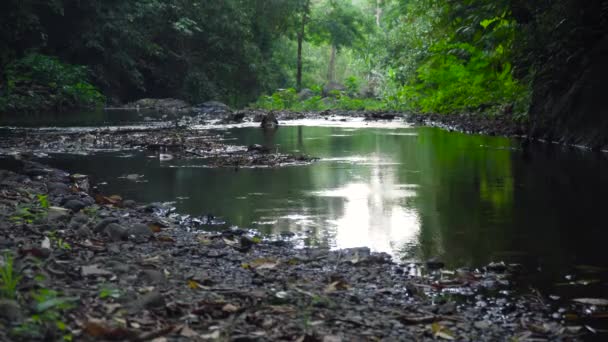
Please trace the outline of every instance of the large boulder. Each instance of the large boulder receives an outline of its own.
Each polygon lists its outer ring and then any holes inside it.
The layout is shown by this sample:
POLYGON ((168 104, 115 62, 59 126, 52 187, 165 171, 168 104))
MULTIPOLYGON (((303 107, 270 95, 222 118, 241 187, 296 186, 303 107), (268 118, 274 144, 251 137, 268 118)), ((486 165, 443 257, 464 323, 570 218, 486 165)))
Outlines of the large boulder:
POLYGON ((311 89, 305 88, 304 88, 297 94, 298 100, 301 101, 307 100, 311 98, 315 95, 314 93, 311 89))
POLYGON ((131 103, 127 105, 128 108, 145 109, 157 111, 162 112, 178 112, 188 110, 191 108, 190 104, 185 101, 179 99, 169 98, 161 99, 157 99, 145 98, 131 103))
POLYGON ((272 129, 277 128, 279 124, 275 113, 274 112, 270 112, 264 116, 261 122, 261 127, 265 129, 272 129))
POLYGON ((223 103, 216 101, 209 101, 196 105, 193 109, 200 114, 221 115, 232 113, 230 107, 223 103))
POLYGON ((323 94, 325 97, 332 96, 338 92, 342 92, 346 90, 345 86, 339 83, 335 82, 331 82, 327 84, 326 84, 323 89, 323 94))

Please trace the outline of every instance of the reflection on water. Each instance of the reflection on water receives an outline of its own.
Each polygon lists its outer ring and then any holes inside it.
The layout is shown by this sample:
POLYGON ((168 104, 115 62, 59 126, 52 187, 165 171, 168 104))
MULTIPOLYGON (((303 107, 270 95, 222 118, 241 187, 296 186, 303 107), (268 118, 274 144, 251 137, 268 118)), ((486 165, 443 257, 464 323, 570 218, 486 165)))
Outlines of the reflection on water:
POLYGON ((89 157, 60 155, 49 162, 75 172, 91 174, 100 182, 109 182, 101 190, 109 194, 118 193, 139 201, 175 201, 180 212, 196 215, 212 214, 238 226, 255 228, 267 233, 296 232, 308 236, 304 243, 343 247, 367 246, 406 259, 425 259, 436 256, 442 257, 449 266, 480 266, 496 259, 522 263, 534 270, 539 269, 560 272, 568 265, 607 263, 602 252, 608 240, 605 223, 603 199, 608 191, 608 163, 601 157, 579 151, 564 151, 554 146, 538 145, 522 150, 517 142, 507 139, 451 133, 432 128, 366 127, 362 122, 346 127, 283 126, 273 135, 265 135, 257 128, 234 128, 226 131, 227 137, 242 145, 264 143, 284 152, 296 151, 324 158, 311 166, 270 169, 250 169, 232 170, 203 168, 203 161, 162 161, 137 152, 130 158, 121 158, 116 154, 99 154, 89 157), (146 183, 136 183, 119 177, 128 174, 142 174, 146 183))

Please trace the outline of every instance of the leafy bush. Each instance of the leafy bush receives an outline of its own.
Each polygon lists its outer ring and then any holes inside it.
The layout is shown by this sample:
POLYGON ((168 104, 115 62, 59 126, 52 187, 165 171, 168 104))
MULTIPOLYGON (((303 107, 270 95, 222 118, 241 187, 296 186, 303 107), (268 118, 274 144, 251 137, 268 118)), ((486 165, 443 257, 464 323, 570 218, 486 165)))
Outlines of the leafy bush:
POLYGON ((257 102, 251 106, 255 108, 270 110, 316 111, 320 111, 330 109, 355 110, 379 110, 388 108, 385 104, 379 100, 373 99, 352 98, 339 91, 335 90, 333 96, 325 98, 319 95, 315 95, 308 99, 299 101, 294 89, 280 90, 269 96, 263 96, 259 98, 257 102))
MULTIPOLYGON (((418 68, 416 82, 403 86, 396 95, 399 103, 405 108, 424 112, 431 112, 446 113, 482 110, 486 111, 490 108, 497 108, 506 103, 514 103, 526 95, 526 88, 512 77, 512 69, 510 63, 506 62, 499 64, 492 54, 487 53, 467 43, 452 44, 442 43, 434 47, 434 54, 418 68)), ((500 47, 494 53, 499 54, 500 47)))
POLYGON ((7 82, 4 96, 0 96, 0 111, 25 111, 44 110, 80 107, 94 107, 104 104, 105 97, 92 85, 88 81, 88 70, 84 67, 62 63, 55 57, 33 53, 8 65, 5 71, 7 82))

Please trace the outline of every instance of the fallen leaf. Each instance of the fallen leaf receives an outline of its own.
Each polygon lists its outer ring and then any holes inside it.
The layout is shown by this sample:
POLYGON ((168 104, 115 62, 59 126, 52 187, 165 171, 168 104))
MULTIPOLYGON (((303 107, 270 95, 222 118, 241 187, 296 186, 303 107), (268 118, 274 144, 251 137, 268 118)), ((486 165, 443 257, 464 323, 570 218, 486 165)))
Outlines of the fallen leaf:
POLYGON ((220 338, 220 331, 218 330, 216 330, 208 334, 202 335, 200 335, 201 338, 207 340, 216 340, 220 338))
POLYGON ((450 331, 445 327, 441 325, 437 322, 436 322, 431 325, 431 329, 434 336, 444 339, 449 340, 453 340, 455 339, 452 332, 450 331))
POLYGON ((185 326, 181 329, 180 334, 183 337, 190 338, 194 338, 199 336, 199 334, 197 333, 189 327, 187 326, 185 326))
POLYGON ((83 330, 88 335, 92 337, 97 338, 109 340, 128 340, 135 339, 138 337, 136 333, 125 328, 121 327, 113 327, 108 325, 107 323, 90 321, 86 323, 83 330))
POLYGON ((155 223, 151 223, 153 224, 149 224, 148 226, 152 232, 157 233, 161 232, 162 228, 161 226, 155 223))
POLYGON ((196 281, 194 280, 188 280, 188 287, 191 289, 199 289, 204 287, 196 281))
POLYGON ((339 281, 335 281, 330 284, 325 288, 324 292, 327 293, 331 293, 337 291, 342 291, 347 290, 351 287, 345 282, 340 280, 339 281))
POLYGON ((277 260, 276 260, 265 258, 259 258, 261 259, 256 259, 250 262, 249 265, 251 268, 260 269, 273 269, 280 264, 277 260))
POLYGON ((590 305, 604 306, 608 306, 608 301, 607 299, 595 298, 576 298, 578 299, 573 299, 573 301, 578 303, 590 305))
POLYGON ((224 312, 233 313, 237 312, 240 309, 236 306, 231 304, 226 304, 222 309, 224 312))
POLYGON ((161 235, 156 237, 156 240, 162 242, 174 243, 175 241, 172 237, 161 235))

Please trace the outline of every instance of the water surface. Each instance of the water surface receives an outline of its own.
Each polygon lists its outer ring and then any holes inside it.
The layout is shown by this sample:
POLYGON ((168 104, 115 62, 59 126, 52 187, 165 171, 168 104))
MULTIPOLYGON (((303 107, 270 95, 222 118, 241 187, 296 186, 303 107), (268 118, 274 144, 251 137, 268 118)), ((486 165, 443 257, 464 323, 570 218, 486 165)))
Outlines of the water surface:
POLYGON ((441 256, 452 266, 478 266, 494 260, 518 261, 538 268, 563 269, 565 265, 604 263, 603 250, 607 240, 603 197, 608 193, 608 164, 603 156, 579 150, 567 150, 551 145, 535 145, 522 149, 519 142, 510 139, 453 133, 433 128, 394 127, 388 128, 285 126, 273 134, 264 134, 262 130, 252 127, 229 129, 225 136, 236 144, 267 144, 282 152, 304 153, 320 157, 321 161, 312 165, 271 169, 209 169, 203 161, 162 161, 144 153, 104 153, 91 156, 56 156, 48 162, 72 171, 94 175, 97 182, 108 182, 101 190, 109 194, 117 193, 139 201, 174 201, 179 212, 195 215, 213 214, 236 226, 255 228, 265 233, 296 232, 309 236, 305 243, 326 245, 339 248, 365 246, 408 260, 441 256), (128 174, 142 174, 144 182, 138 183, 119 178, 128 174))

